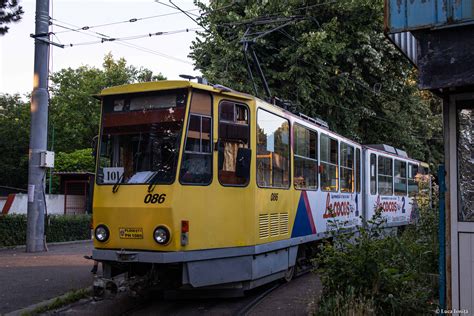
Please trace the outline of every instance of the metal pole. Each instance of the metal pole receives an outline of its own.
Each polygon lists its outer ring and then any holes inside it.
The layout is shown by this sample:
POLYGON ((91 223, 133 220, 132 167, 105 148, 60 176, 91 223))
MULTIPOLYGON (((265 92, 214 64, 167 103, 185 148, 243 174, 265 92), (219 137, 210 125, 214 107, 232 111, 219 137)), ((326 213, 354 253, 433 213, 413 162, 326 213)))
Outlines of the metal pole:
POLYGON ((446 248, 445 237, 445 195, 446 191, 445 180, 445 165, 440 165, 438 169, 439 196, 439 225, 438 229, 439 245, 439 304, 441 309, 446 309, 446 267, 445 263, 446 257, 445 246, 446 248))
MULTIPOLYGON (((51 194, 52 194, 52 174, 53 168, 50 168, 49 171, 49 186, 48 193, 51 194)), ((52 126, 52 135, 50 151, 54 151, 54 136, 55 129, 54 131, 54 126, 52 126)))
MULTIPOLYGON (((26 252, 33 252, 45 251, 44 244, 44 220, 45 206, 44 193, 45 185, 44 181, 45 173, 45 169, 40 166, 40 153, 47 150, 48 96, 48 72, 49 44, 35 37, 34 83, 31 101, 31 123, 30 136, 29 159, 28 186, 27 240, 26 241, 26 252)), ((49 25, 49 0, 36 0, 36 21, 35 34, 43 34, 47 37, 49 25)))

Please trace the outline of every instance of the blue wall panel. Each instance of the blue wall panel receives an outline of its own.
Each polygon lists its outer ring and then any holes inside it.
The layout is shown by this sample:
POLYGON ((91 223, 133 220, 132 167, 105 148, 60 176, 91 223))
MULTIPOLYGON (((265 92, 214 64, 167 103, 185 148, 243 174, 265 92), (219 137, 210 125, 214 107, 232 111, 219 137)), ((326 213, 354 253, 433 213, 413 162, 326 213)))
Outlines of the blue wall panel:
POLYGON ((387 9, 386 12, 386 23, 389 32, 398 32, 439 27, 452 24, 453 25, 469 22, 474 22, 474 0, 386 0, 387 9))

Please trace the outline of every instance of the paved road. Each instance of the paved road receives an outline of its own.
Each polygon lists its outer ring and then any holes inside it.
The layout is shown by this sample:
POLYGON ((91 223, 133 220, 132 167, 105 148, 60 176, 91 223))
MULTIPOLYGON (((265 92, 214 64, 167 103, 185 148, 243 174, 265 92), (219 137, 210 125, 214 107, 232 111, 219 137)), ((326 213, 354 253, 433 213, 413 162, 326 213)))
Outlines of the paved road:
POLYGON ((40 253, 25 253, 25 249, 11 250, 0 250, 0 315, 6 313, 26 307, 63 294, 68 291, 83 288, 92 285, 93 277, 90 271, 92 266, 91 261, 83 258, 84 255, 90 255, 93 247, 91 242, 77 244, 57 245, 49 246, 49 251, 40 253))
MULTIPOLYGON (((91 300, 84 300, 49 314, 52 315, 78 316, 89 315, 171 315, 175 316, 202 315, 236 315, 251 302, 273 284, 250 291, 245 297, 222 299, 190 299, 164 300, 152 295, 147 299, 134 299, 129 297, 127 293, 120 294, 115 297, 96 302, 91 300)), ((321 285, 318 277, 314 274, 309 273, 295 279, 289 283, 279 287, 268 295, 257 305, 249 311, 247 315, 311 315, 314 302, 321 292, 321 285)))

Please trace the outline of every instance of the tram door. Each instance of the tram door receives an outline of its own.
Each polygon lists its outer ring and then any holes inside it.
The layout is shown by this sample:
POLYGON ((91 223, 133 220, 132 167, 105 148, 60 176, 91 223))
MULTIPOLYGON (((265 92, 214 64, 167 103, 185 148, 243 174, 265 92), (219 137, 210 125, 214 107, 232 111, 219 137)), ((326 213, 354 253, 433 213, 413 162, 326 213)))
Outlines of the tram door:
POLYGON ((256 211, 257 215, 256 236, 257 243, 261 243, 290 237, 289 236, 289 213, 292 209, 293 203, 290 187, 291 182, 290 161, 290 122, 285 118, 261 108, 260 107, 257 111, 256 159, 256 183, 257 187, 256 194, 256 211))

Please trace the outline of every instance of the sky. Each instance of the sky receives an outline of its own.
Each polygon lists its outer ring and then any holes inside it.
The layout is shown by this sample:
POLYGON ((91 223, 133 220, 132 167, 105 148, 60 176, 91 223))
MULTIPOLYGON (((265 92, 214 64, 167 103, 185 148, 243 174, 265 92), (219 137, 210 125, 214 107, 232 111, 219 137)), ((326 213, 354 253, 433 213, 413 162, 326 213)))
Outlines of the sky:
MULTIPOLYGON (((200 75, 194 69, 192 60, 187 57, 192 42, 196 35, 194 31, 187 32, 183 30, 200 28, 191 19, 177 10, 151 0, 50 0, 50 15, 53 19, 52 31, 56 33, 51 39, 55 42, 67 45, 95 41, 100 41, 98 33, 116 38, 168 31, 184 31, 179 33, 149 37, 127 41, 125 45, 118 42, 108 42, 90 45, 76 45, 72 47, 60 48, 52 46, 52 52, 50 60, 50 71, 54 72, 67 67, 76 68, 82 65, 101 67, 104 55, 111 52, 116 59, 122 57, 126 59, 128 64, 149 69, 156 73, 160 72, 169 79, 180 79, 178 74, 200 75), (133 18, 138 18, 138 22, 117 24, 88 29, 93 36, 67 30, 59 26, 72 27, 94 26, 113 22, 128 21, 133 18), (138 46, 140 48, 124 46, 130 44, 138 46), (158 18, 153 16, 172 13, 158 18)), ((9 24, 10 29, 8 33, 0 38, 0 93, 21 94, 30 93, 33 87, 34 41, 30 36, 34 32, 35 0, 19 0, 25 12, 20 22, 9 24)), ((196 9, 192 0, 175 0, 174 3, 184 10, 196 9)), ((160 0, 160 2, 169 5, 168 0, 160 0)), ((198 10, 190 12, 197 14, 198 10)))

